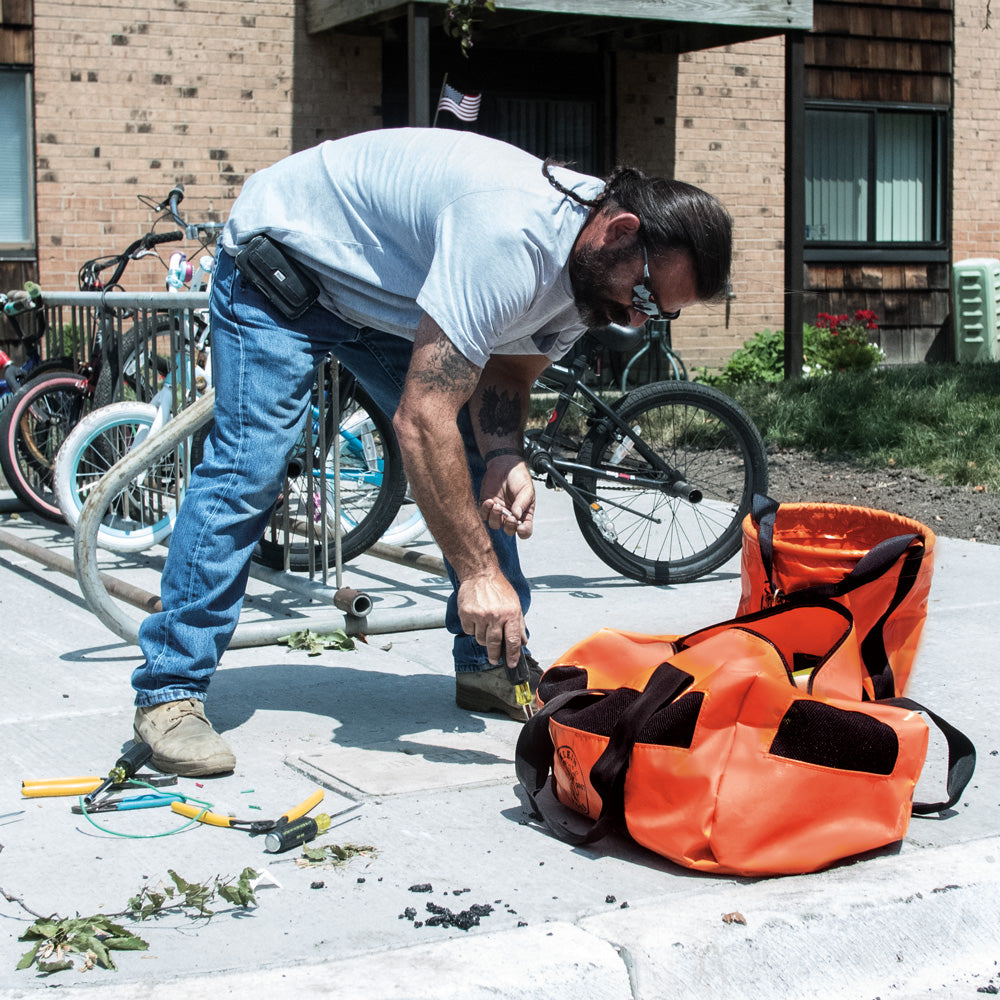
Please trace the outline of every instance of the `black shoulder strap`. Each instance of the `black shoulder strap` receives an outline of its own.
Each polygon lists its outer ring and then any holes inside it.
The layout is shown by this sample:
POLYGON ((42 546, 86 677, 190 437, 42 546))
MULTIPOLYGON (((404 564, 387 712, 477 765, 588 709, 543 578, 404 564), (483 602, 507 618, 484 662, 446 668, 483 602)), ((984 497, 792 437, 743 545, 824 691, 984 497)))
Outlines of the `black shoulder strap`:
POLYGON ((942 718, 922 705, 908 698, 885 699, 885 703, 925 714, 933 721, 944 735, 948 746, 948 768, 946 786, 948 800, 935 803, 913 803, 911 812, 915 815, 923 815, 951 808, 958 801, 973 775, 976 762, 976 753, 974 745, 968 737, 942 718))
POLYGON ((518 739, 515 758, 516 773, 532 804, 534 816, 542 821, 551 832, 564 841, 577 845, 593 843, 624 824, 624 786, 632 749, 642 729, 655 712, 678 697, 693 680, 691 675, 665 662, 654 671, 640 696, 625 710, 613 729, 607 746, 592 768, 590 775, 591 784, 603 801, 600 816, 585 833, 577 833, 560 823, 541 806, 536 797, 545 785, 555 752, 548 724, 549 718, 561 709, 605 693, 592 690, 567 692, 551 700, 524 725, 518 739))

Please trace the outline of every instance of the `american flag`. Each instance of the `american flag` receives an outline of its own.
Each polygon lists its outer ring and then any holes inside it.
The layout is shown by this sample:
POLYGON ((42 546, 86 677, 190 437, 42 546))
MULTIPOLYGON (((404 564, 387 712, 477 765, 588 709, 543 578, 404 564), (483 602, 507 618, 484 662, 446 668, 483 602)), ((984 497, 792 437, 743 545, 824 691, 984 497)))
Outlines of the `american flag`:
POLYGON ((475 121, 478 116, 481 98, 481 94, 466 95, 448 84, 444 84, 438 106, 437 111, 447 111, 463 121, 470 122, 475 121))

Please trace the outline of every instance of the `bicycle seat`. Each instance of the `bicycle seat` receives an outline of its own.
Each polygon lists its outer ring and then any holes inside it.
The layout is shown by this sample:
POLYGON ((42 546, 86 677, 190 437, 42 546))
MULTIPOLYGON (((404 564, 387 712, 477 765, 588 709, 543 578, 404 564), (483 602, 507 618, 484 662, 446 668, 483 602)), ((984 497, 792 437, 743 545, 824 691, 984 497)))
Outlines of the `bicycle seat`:
POLYGON ((587 333, 604 346, 615 351, 632 351, 644 343, 646 335, 646 326, 632 327, 615 324, 608 324, 603 326, 589 328, 587 333))

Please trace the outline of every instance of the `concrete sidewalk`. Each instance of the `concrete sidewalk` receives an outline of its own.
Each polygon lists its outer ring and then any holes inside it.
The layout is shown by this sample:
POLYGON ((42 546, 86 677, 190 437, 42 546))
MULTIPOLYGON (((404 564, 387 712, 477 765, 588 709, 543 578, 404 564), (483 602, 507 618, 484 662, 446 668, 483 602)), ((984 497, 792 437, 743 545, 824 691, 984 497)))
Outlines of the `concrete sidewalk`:
MULTIPOLYGON (((315 658, 279 645, 229 651, 214 680, 206 709, 238 755, 234 775, 199 782, 181 778, 177 789, 249 819, 274 817, 321 787, 334 827, 314 843, 371 847, 342 865, 305 866, 297 851, 272 856, 244 832, 199 826, 169 837, 182 821, 162 808, 99 816, 102 825, 135 840, 101 831, 69 811, 74 799, 22 799, 21 779, 107 773, 132 730, 130 675, 138 653, 104 628, 85 605, 73 580, 0 548, 0 612, 6 697, 0 712, 0 887, 41 914, 118 912, 141 887, 168 880, 168 869, 193 882, 266 869, 256 908, 244 911, 221 904, 211 921, 172 916, 129 927, 149 942, 149 951, 116 953, 119 971, 63 972, 46 977, 14 967, 29 945, 17 940, 34 918, 0 897, 0 996, 23 997, 55 985, 80 996, 165 997, 181 990, 288 997, 308 991, 332 998, 450 998, 568 996, 580 998, 872 998, 962 997, 1000 983, 1000 738, 990 713, 1000 701, 994 635, 1000 611, 1000 548, 939 538, 930 611, 910 694, 968 734, 978 748, 977 772, 962 801, 948 815, 914 819, 903 845, 816 875, 758 880, 697 875, 615 836, 589 849, 573 849, 528 824, 511 765, 519 725, 502 717, 471 715, 455 707, 449 636, 438 630, 375 636, 352 652, 327 651, 315 658), (428 903, 455 913, 490 906, 471 930, 429 924, 428 903), (723 921, 738 911, 746 923, 723 921)), ((531 649, 544 666, 580 639, 604 625, 650 633, 684 632, 733 615, 740 591, 738 561, 694 585, 646 589, 612 574, 582 543, 567 497, 541 491, 535 536, 522 549, 534 592, 531 649)), ((375 611, 439 608, 447 593, 443 580, 365 556, 347 566, 344 582, 376 598, 375 611)), ((155 591, 162 549, 133 558, 106 557, 108 572, 155 591)), ((0 517, 0 529, 71 554, 71 537, 58 529, 24 517, 0 517)), ((301 601, 253 582, 247 616, 287 616, 292 631, 301 601)), ((943 762, 935 742, 917 797, 942 798, 943 762)))

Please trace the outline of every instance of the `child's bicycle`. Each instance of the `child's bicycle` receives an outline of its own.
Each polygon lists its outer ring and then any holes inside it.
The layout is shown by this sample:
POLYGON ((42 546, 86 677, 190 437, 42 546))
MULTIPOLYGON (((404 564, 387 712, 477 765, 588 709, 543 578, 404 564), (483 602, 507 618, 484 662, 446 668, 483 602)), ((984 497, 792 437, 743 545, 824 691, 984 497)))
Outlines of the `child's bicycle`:
MULTIPOLYGON (((166 357, 174 356, 167 346, 188 335, 169 315, 155 313, 135 319, 131 326, 123 327, 123 322, 133 317, 132 312, 112 307, 105 301, 94 312, 88 357, 76 370, 51 371, 29 381, 16 394, 0 416, 0 465, 10 487, 31 510, 52 521, 64 520, 54 491, 53 474, 56 455, 73 427, 91 411, 124 396, 148 402, 157 393, 170 368, 166 357)), ((124 252, 86 261, 77 273, 80 291, 105 293, 120 290, 120 281, 130 262, 149 256, 159 256, 155 247, 187 237, 201 241, 203 247, 215 239, 220 223, 185 224, 176 211, 184 190, 177 186, 159 204, 140 196, 141 201, 159 214, 150 231, 128 246, 124 252), (185 228, 156 233, 157 225, 165 221, 185 228)))
POLYGON ((550 366, 535 386, 558 397, 546 426, 527 433, 525 445, 528 468, 550 488, 563 488, 573 501, 577 523, 589 548, 614 571, 640 582, 655 585, 689 582, 719 567, 740 549, 743 522, 755 493, 766 493, 768 474, 766 453, 759 433, 747 414, 726 395, 711 387, 674 380, 649 383, 608 401, 586 384, 585 378, 605 348, 633 351, 642 333, 611 327, 586 336, 571 361, 550 366))
MULTIPOLYGON (((349 560, 380 539, 401 545, 425 529, 414 504, 400 516, 405 488, 401 459, 390 422, 346 369, 340 369, 338 384, 340 419, 338 427, 326 402, 332 397, 329 369, 325 367, 315 391, 311 414, 289 466, 283 492, 253 559, 272 568, 284 568, 286 539, 289 569, 304 570, 316 565, 321 556, 324 516, 328 534, 328 552, 333 552, 335 464, 339 469, 342 559, 349 560)), ((171 419, 173 392, 171 375, 151 404, 135 401, 116 403, 93 411, 73 429, 57 455, 54 480, 57 497, 67 521, 75 527, 87 497, 113 464, 171 419)), ((131 480, 106 506, 96 540, 100 547, 119 552, 138 552, 163 540, 171 533, 188 471, 198 463, 208 429, 204 429, 131 480)), ((199 394, 211 379, 207 371, 196 369, 199 394)))

